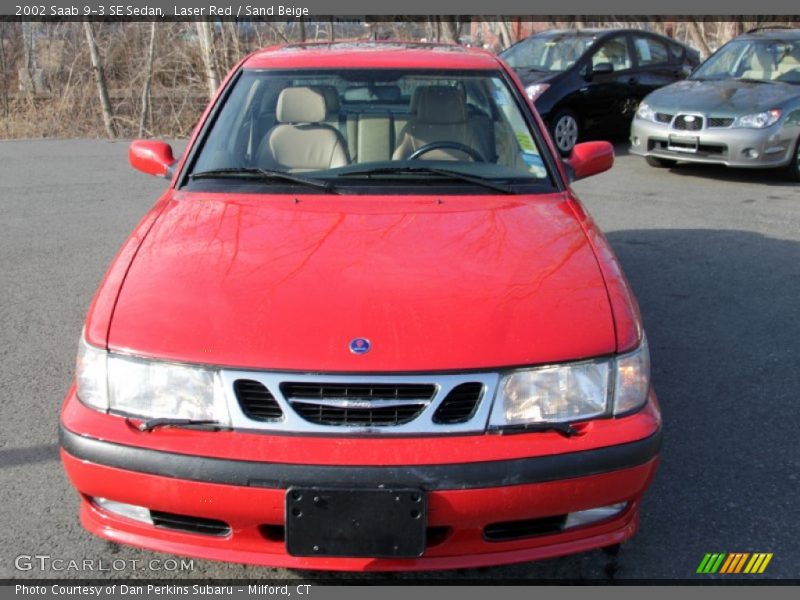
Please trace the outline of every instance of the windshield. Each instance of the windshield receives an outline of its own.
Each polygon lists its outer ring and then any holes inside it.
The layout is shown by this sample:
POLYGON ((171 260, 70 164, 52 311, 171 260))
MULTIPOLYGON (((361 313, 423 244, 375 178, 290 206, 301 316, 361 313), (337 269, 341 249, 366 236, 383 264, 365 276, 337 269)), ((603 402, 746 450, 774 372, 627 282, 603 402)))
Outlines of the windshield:
POLYGON ((565 34, 554 36, 531 37, 513 46, 503 53, 502 57, 513 69, 528 69, 549 72, 559 72, 571 68, 594 41, 593 37, 565 34))
POLYGON ((690 78, 696 80, 740 79, 766 81, 777 81, 795 84, 800 84, 800 41, 756 40, 736 40, 724 46, 709 58, 690 78))
POLYGON ((188 176, 193 182, 218 178, 252 180, 286 185, 288 181, 319 187, 367 179, 371 182, 428 178, 440 182, 444 179, 475 187, 475 182, 538 183, 550 182, 538 143, 508 84, 499 71, 415 71, 354 69, 303 71, 245 70, 234 85, 200 149, 188 176))

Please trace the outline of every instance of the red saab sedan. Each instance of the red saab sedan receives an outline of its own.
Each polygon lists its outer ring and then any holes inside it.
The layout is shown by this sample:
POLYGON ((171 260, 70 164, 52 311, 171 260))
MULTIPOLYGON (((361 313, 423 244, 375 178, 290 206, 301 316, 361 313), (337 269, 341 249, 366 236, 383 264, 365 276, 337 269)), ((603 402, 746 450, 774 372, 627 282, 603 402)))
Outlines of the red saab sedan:
POLYGON ((289 568, 380 571, 460 568, 511 563, 617 546, 636 531, 640 502, 656 470, 661 431, 659 408, 649 380, 649 357, 638 309, 612 250, 570 188, 570 181, 611 168, 614 153, 605 141, 577 145, 567 163, 561 161, 514 72, 490 53, 451 46, 389 43, 293 44, 253 53, 233 69, 202 118, 181 160, 162 142, 136 141, 130 146, 130 164, 144 172, 170 177, 170 185, 119 251, 92 303, 79 346, 75 383, 64 402, 60 430, 64 468, 81 497, 81 519, 87 530, 113 541, 175 554, 289 568))

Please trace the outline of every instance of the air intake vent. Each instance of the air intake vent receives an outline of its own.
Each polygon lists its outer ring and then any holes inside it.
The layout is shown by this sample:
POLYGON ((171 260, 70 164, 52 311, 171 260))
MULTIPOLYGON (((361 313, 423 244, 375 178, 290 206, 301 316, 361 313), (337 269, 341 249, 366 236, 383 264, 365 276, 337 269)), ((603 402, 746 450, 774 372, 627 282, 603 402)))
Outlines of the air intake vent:
POLYGON ((283 418, 283 412, 271 393, 264 385, 259 382, 251 380, 239 379, 234 382, 234 391, 243 412, 250 418, 259 421, 274 421, 283 418))
POLYGON ((217 520, 176 514, 151 510, 150 514, 153 524, 157 527, 191 533, 215 536, 227 536, 230 532, 230 527, 227 523, 217 520))
POLYGON ((707 119, 707 124, 709 128, 723 128, 730 127, 734 122, 734 118, 718 117, 711 117, 707 119))
POLYGON ((458 385, 451 390, 439 406, 436 411, 433 417, 434 422, 440 424, 452 424, 463 423, 467 421, 474 415, 480 400, 483 393, 483 384, 478 382, 471 382, 458 385))
POLYGON ((558 515, 556 516, 534 519, 504 522, 487 525, 484 530, 484 537, 487 541, 494 542, 506 541, 519 539, 560 532, 566 523, 567 515, 558 515))

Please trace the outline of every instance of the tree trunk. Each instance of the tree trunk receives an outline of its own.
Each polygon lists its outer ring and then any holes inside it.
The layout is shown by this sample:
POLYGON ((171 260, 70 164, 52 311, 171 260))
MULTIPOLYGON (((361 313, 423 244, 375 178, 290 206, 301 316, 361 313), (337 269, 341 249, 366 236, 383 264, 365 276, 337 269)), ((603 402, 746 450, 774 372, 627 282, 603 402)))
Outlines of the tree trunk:
POLYGON ((202 57, 206 74, 206 81, 209 93, 209 98, 213 98, 219 85, 219 78, 214 54, 212 34, 210 23, 206 21, 198 21, 195 23, 200 43, 202 57))
POLYGON ((143 86, 141 101, 141 110, 140 115, 138 136, 143 137, 146 129, 147 117, 150 108, 151 86, 153 71, 153 66, 154 60, 156 23, 152 22, 150 28, 150 37, 148 50, 145 62, 145 78, 143 86))
POLYGON ((0 84, 2 84, 2 93, 3 115, 6 119, 9 114, 9 100, 7 82, 7 66, 5 52, 5 23, 0 23, 0 84))
POLYGON ((300 37, 300 41, 302 42, 306 42, 307 40, 307 36, 305 22, 302 17, 298 20, 299 25, 300 37))
POLYGON ((500 39, 504 49, 509 47, 514 44, 516 40, 515 40, 508 23, 502 17, 498 23, 498 27, 500 35, 500 39))
POLYGON ((704 32, 700 25, 695 18, 691 18, 688 23, 689 25, 689 32, 695 44, 701 51, 704 57, 708 57, 712 52, 706 41, 704 32))
POLYGON ((83 24, 89 50, 92 67, 102 111, 103 120, 106 132, 109 138, 115 138, 117 135, 112 108, 108 92, 102 60, 93 32, 91 23, 84 20, 83 24))
POLYGON ((330 17, 329 21, 328 30, 329 35, 328 35, 330 43, 335 41, 335 26, 334 19, 330 17))

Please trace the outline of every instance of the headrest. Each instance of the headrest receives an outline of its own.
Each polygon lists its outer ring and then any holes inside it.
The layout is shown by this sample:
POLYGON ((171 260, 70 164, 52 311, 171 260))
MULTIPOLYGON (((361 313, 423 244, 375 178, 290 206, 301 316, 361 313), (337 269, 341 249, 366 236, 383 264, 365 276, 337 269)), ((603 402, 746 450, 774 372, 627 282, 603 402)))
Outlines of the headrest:
POLYGON ((315 90, 321 92, 325 101, 327 114, 338 114, 340 110, 340 101, 339 94, 335 86, 331 85, 321 85, 313 87, 315 90))
POLYGON ((451 86, 423 86, 416 89, 412 105, 416 104, 416 115, 418 121, 430 124, 450 124, 466 122, 467 117, 466 103, 463 92, 459 89, 451 86))
POLYGON ((277 102, 276 113, 277 121, 281 123, 318 123, 324 121, 326 116, 326 105, 324 96, 320 92, 308 87, 290 87, 281 91, 277 102))

